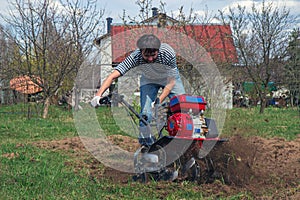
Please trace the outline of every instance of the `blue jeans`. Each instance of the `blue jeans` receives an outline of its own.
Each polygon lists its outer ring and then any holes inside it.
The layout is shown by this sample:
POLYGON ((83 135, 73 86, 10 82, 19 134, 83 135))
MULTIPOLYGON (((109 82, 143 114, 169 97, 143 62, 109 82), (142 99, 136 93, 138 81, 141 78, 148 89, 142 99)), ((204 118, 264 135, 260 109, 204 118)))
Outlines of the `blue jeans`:
MULTIPOLYGON (((164 86, 159 84, 153 83, 150 84, 140 85, 140 98, 141 110, 140 115, 147 119, 145 120, 150 123, 152 120, 152 114, 151 103, 154 102, 157 97, 158 92, 160 88, 164 88, 164 86)), ((148 146, 152 145, 155 141, 156 139, 154 135, 152 133, 150 125, 146 125, 142 122, 140 120, 139 124, 140 126, 139 143, 142 145, 148 146)), ((185 93, 183 86, 179 78, 180 83, 178 83, 180 87, 178 87, 177 91, 170 91, 172 92, 168 95, 169 99, 176 95, 185 93)))

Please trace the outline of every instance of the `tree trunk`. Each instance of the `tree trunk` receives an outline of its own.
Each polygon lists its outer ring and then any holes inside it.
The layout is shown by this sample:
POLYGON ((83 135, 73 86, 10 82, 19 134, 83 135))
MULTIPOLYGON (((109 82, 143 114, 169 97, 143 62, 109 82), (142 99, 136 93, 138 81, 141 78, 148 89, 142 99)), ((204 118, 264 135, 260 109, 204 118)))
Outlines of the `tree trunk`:
POLYGON ((74 96, 75 94, 74 102, 71 102, 72 104, 70 105, 74 106, 74 110, 77 111, 79 110, 79 106, 80 94, 80 89, 76 87, 78 86, 74 86, 73 91, 73 93, 71 97, 72 99, 71 101, 73 101, 73 94, 74 96))
POLYGON ((42 119, 43 117, 44 119, 47 118, 50 105, 50 97, 46 97, 44 107, 42 119))
POLYGON ((260 100, 261 102, 260 109, 259 113, 262 114, 263 114, 266 106, 267 101, 266 103, 266 97, 262 97, 260 100))

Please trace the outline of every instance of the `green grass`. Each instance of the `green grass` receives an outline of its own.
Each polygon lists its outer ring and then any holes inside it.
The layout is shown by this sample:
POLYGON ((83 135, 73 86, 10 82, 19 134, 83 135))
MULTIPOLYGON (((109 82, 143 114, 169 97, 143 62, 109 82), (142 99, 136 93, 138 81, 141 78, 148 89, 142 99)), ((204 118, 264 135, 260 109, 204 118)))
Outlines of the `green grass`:
POLYGON ((105 108, 98 109, 97 111, 97 115, 100 126, 105 130, 107 135, 119 134, 120 135, 127 135, 127 136, 131 135, 126 133, 127 131, 125 130, 130 130, 134 131, 136 130, 133 130, 135 125, 136 126, 138 120, 133 121, 131 117, 127 111, 123 108, 113 108, 112 110, 104 107, 105 108))
POLYGON ((253 108, 247 109, 237 108, 227 111, 226 119, 223 132, 225 136, 226 135, 240 134, 244 136, 259 136, 267 138, 274 137, 282 137, 288 140, 294 139, 300 132, 300 119, 299 110, 296 108, 284 109, 278 108, 268 107, 263 114, 259 114, 259 108, 253 108))
POLYGON ((82 178, 83 176, 79 174, 74 174, 71 169, 67 168, 64 163, 68 158, 58 153, 43 150, 35 148, 29 145, 26 145, 18 148, 14 145, 2 145, 0 154, 3 155, 13 152, 15 156, 6 158, 5 156, 2 159, 1 166, 0 189, 1 197, 5 197, 15 199, 51 199, 69 197, 73 198, 80 194, 81 196, 86 195, 86 191, 90 186, 89 181, 82 178), (80 192, 78 188, 82 188, 80 192))
POLYGON ((48 119, 43 119, 36 114, 30 116, 29 118, 27 114, 28 110, 22 103, 21 105, 7 106, 0 106, 0 141, 12 142, 16 141, 20 142, 31 141, 43 140, 60 139, 66 137, 71 137, 76 135, 76 130, 73 122, 72 115, 71 111, 63 111, 61 108, 53 107, 50 108, 50 115, 48 119))
MULTIPOLYGON (((145 185, 140 183, 130 182, 127 184, 117 184, 109 180, 92 178, 89 169, 76 169, 76 163, 80 161, 76 156, 70 154, 70 152, 58 151, 54 151, 50 149, 44 149, 33 146, 30 142, 44 140, 59 140, 63 138, 78 136, 74 124, 72 111, 65 110, 57 107, 51 107, 49 113, 49 119, 41 119, 38 114, 31 114, 29 118, 27 114, 28 108, 23 103, 22 105, 6 106, 0 106, 0 199, 118 199, 202 199, 204 197, 201 191, 205 189, 198 185, 186 182, 182 183, 160 183, 150 182, 145 185)), ((267 108, 263 115, 258 114, 258 108, 253 108, 249 109, 232 109, 227 112, 223 135, 228 136, 235 134, 240 134, 246 136, 250 136, 255 135, 263 137, 283 137, 290 140, 294 139, 299 132, 299 111, 295 109, 285 109, 267 108)), ((116 113, 121 115, 113 117, 122 117, 121 111, 112 113, 108 108, 98 108, 97 113, 98 119, 102 126, 108 134, 120 134, 127 135, 120 128, 112 116, 116 113)), ((251 199, 251 194, 245 193, 239 193, 229 199, 239 199, 244 198, 251 199)), ((217 194, 205 199, 223 199, 217 194)), ((129 122, 125 119, 122 123, 129 126, 129 122)), ((99 163, 99 170, 104 167, 99 163)))

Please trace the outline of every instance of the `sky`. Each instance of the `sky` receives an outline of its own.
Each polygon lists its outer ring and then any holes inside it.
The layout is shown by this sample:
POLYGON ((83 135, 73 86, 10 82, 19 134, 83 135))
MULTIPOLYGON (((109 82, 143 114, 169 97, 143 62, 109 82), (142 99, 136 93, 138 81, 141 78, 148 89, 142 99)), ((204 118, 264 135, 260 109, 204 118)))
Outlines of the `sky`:
MULTIPOLYGON (((239 4, 240 5, 244 5, 248 7, 252 7, 251 6, 254 1, 260 7, 262 0, 184 0, 186 1, 178 0, 161 0, 166 3, 165 9, 170 17, 171 13, 176 14, 181 6, 184 6, 184 12, 188 15, 190 8, 193 8, 195 13, 199 15, 203 14, 206 9, 211 13, 218 13, 218 9, 223 11, 231 7, 235 7, 239 4)), ((138 0, 100 0, 99 5, 105 9, 105 17, 112 17, 114 22, 121 22, 120 16, 122 16, 124 8, 127 14, 131 16, 136 16, 139 11, 139 7, 134 3, 138 0)), ((300 15, 300 0, 266 0, 271 1, 276 5, 280 6, 285 6, 290 10, 292 15, 300 15)), ((160 0, 152 0, 152 7, 159 7, 160 3, 160 0)))
MULTIPOLYGON (((249 6, 254 2, 259 4, 262 0, 203 0, 187 0, 183 1, 179 0, 161 0, 166 3, 165 7, 167 12, 172 11, 176 11, 183 5, 187 12, 192 6, 196 12, 205 10, 206 5, 209 11, 213 11, 222 10, 230 6, 236 6, 237 4, 249 6)), ((105 8, 106 8, 106 16, 112 16, 118 18, 116 14, 122 14, 124 9, 130 14, 134 15, 139 11, 139 7, 135 4, 136 0, 100 0, 98 4, 105 8)), ((285 5, 290 8, 293 13, 300 13, 300 0, 272 0, 275 4, 280 6, 285 5)), ((160 3, 160 0, 152 0, 152 7, 159 7, 160 3)))
MULTIPOLYGON (((262 0, 184 0, 152 0, 152 7, 159 7, 161 1, 166 3, 165 9, 170 17, 171 13, 176 14, 181 6, 184 6, 184 12, 188 13, 191 6, 197 14, 201 15, 206 8, 210 13, 216 13, 220 10, 223 10, 229 7, 233 7, 238 4, 242 5, 251 6, 254 1, 257 5, 261 4, 262 0)), ((132 17, 136 16, 140 10, 139 6, 135 2, 138 0, 97 0, 98 7, 105 9, 104 19, 107 17, 112 17, 114 23, 122 22, 120 16, 124 15, 122 14, 124 9, 128 15, 132 17)), ((268 1, 272 1, 276 5, 281 6, 285 5, 290 10, 293 15, 300 15, 300 0, 265 0, 268 1)), ((0 12, 5 14, 7 11, 7 0, 0 0, 0 12)), ((8 0, 13 2, 15 0, 8 0)), ((56 1, 58 0, 51 0, 56 1)))
MULTIPOLYGON (((226 11, 230 7, 236 7, 238 4, 246 6, 250 8, 254 1, 260 7, 262 0, 184 0, 186 1, 178 0, 161 0, 166 3, 165 9, 170 17, 172 13, 174 14, 178 13, 179 8, 182 6, 184 7, 184 12, 188 15, 190 8, 193 8, 194 12, 202 16, 206 9, 210 14, 218 14, 218 10, 226 11)), ((139 10, 139 6, 134 3, 138 0, 100 0, 98 5, 105 9, 105 17, 112 17, 114 23, 122 22, 120 17, 123 13, 124 8, 126 12, 129 16, 137 16, 139 10)), ((285 6, 290 10, 292 15, 300 15, 300 0, 265 0, 268 1, 272 1, 276 5, 280 6, 285 6)), ((160 7, 160 0, 152 0, 152 7, 160 7)))

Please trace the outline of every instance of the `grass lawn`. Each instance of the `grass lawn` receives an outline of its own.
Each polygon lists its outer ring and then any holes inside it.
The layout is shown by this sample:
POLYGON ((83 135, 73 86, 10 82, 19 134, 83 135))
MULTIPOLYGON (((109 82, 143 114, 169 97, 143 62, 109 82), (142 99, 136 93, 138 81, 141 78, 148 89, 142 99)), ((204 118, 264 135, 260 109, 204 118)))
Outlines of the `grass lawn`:
POLYGON ((253 135, 267 138, 272 137, 282 137, 288 140, 294 139, 300 132, 300 111, 296 108, 292 108, 288 109, 268 107, 263 114, 258 114, 260 109, 256 108, 248 108, 250 109, 237 108, 227 111, 226 122, 225 120, 224 131, 223 129, 225 135, 240 134, 244 136, 253 136, 253 135))

